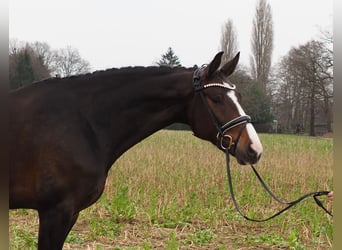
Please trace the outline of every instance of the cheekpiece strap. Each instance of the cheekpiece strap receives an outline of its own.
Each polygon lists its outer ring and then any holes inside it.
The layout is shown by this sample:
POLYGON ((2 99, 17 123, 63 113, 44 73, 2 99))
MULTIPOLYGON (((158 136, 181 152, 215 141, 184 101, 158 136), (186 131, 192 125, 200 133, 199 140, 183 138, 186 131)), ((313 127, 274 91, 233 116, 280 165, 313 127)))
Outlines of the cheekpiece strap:
POLYGON ((197 68, 199 69, 196 69, 193 75, 193 87, 196 92, 199 91, 203 90, 203 86, 201 86, 201 79, 200 75, 201 75, 202 68, 197 68))

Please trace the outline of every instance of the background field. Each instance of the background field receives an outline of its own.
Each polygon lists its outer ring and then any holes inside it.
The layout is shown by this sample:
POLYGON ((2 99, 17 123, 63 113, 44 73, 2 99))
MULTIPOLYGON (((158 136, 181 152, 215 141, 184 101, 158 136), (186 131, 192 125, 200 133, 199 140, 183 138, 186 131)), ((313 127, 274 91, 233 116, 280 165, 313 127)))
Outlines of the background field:
MULTIPOLYGON (((124 154, 111 169, 107 181, 105 191, 96 204, 82 211, 65 244, 64 249, 332 249, 332 219, 316 206, 312 198, 297 205, 281 216, 267 223, 255 223, 246 221, 234 209, 229 193, 226 172, 224 154, 207 142, 197 139, 189 132, 169 131, 163 130, 146 139, 124 154)), ((265 151, 261 160, 257 165, 257 169, 276 194, 285 200, 292 200, 305 193, 321 190, 332 190, 333 164, 333 140, 291 135, 280 135, 260 134, 265 151)), ((257 181, 248 166, 240 166, 232 158, 232 171, 237 199, 248 215, 259 218, 268 216, 282 208, 270 200, 257 181)), ((21 209, 10 211, 10 249, 35 249, 37 242, 38 219, 35 211, 21 209)), ((323 197, 322 202, 332 210, 332 203, 323 197)))

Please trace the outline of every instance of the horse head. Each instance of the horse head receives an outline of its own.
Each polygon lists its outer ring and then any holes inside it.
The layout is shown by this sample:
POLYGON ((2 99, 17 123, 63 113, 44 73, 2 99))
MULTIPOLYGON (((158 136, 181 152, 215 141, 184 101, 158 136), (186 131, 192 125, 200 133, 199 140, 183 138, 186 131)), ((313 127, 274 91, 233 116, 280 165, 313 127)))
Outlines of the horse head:
POLYGON ((244 111, 240 104, 241 96, 236 90, 236 86, 230 82, 228 78, 234 71, 239 60, 239 53, 232 59, 219 69, 223 52, 219 52, 209 65, 201 67, 194 72, 193 79, 193 86, 195 93, 193 96, 190 115, 190 123, 195 136, 212 142, 220 149, 225 151, 228 150, 234 156, 240 164, 254 164, 259 160, 262 153, 262 146, 258 136, 253 126, 250 122, 250 117, 244 111))

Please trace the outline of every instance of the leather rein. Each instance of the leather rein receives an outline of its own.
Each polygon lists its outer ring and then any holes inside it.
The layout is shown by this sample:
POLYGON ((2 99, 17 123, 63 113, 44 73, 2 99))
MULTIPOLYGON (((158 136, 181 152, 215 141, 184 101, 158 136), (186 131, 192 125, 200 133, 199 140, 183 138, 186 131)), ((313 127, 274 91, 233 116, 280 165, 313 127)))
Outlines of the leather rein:
POLYGON ((251 122, 251 118, 247 115, 243 115, 236 118, 220 126, 220 123, 213 112, 208 105, 204 96, 203 90, 210 87, 219 87, 224 88, 228 90, 235 90, 235 85, 231 84, 215 83, 211 83, 202 85, 201 80, 201 72, 203 69, 203 67, 196 69, 193 75, 193 89, 199 94, 209 113, 218 132, 217 135, 217 146, 225 152, 226 156, 227 175, 231 197, 233 201, 236 210, 247 220, 255 222, 264 222, 274 218, 281 214, 293 206, 297 204, 303 200, 309 197, 313 197, 317 205, 321 208, 328 214, 332 217, 333 216, 331 212, 327 210, 322 203, 317 197, 327 195, 330 191, 324 191, 312 192, 304 195, 294 201, 286 202, 278 198, 270 189, 266 184, 252 164, 250 165, 254 173, 263 187, 273 199, 282 204, 287 206, 271 216, 264 219, 256 219, 248 217, 247 215, 243 213, 236 199, 233 187, 231 172, 230 167, 230 154, 231 150, 236 150, 236 146, 246 125, 251 122), (240 125, 240 130, 236 140, 233 140, 232 136, 226 134, 229 130, 240 125), (229 139, 228 147, 224 145, 224 139, 229 139))

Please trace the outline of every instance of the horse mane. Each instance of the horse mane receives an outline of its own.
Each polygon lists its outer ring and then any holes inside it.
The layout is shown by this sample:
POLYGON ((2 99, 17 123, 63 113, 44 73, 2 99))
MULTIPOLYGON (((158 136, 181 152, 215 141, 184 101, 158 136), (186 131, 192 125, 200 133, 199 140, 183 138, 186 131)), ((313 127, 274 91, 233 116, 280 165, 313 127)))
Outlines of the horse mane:
POLYGON ((164 74, 188 71, 189 72, 193 71, 198 67, 195 65, 192 67, 188 67, 188 68, 180 66, 175 67, 161 66, 146 66, 148 67, 140 66, 136 66, 132 67, 132 66, 117 68, 111 68, 103 70, 97 70, 93 72, 63 77, 57 77, 59 76, 47 78, 39 81, 31 82, 33 83, 18 88, 9 92, 15 92, 15 91, 32 85, 47 84, 59 83, 65 80, 85 80, 94 77, 113 76, 123 74, 138 74, 142 76, 147 75, 162 75, 164 74))
POLYGON ((132 67, 132 66, 117 68, 111 68, 104 70, 97 70, 93 72, 63 77, 52 77, 33 82, 30 84, 25 85, 13 90, 9 90, 9 93, 19 91, 26 88, 30 88, 38 86, 43 84, 45 85, 49 85, 61 83, 70 80, 86 80, 93 77, 102 77, 123 75, 127 74, 128 75, 138 74, 141 77, 152 75, 156 76, 157 75, 162 75, 170 73, 185 72, 189 72, 193 71, 197 69, 197 64, 192 67, 188 67, 179 66, 175 67, 161 66, 146 66, 148 67, 140 66, 136 66, 132 67))
POLYGON ((194 68, 177 67, 157 66, 150 66, 146 67, 142 66, 137 66, 133 67, 129 66, 128 67, 114 68, 112 68, 104 70, 94 71, 93 73, 89 73, 82 76, 97 75, 111 75, 116 74, 135 73, 158 74, 162 74, 174 72, 187 71, 194 70, 194 68))

